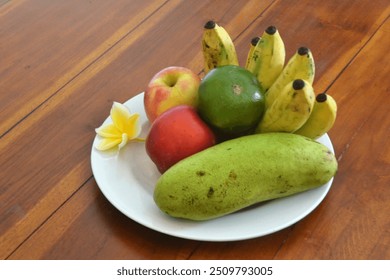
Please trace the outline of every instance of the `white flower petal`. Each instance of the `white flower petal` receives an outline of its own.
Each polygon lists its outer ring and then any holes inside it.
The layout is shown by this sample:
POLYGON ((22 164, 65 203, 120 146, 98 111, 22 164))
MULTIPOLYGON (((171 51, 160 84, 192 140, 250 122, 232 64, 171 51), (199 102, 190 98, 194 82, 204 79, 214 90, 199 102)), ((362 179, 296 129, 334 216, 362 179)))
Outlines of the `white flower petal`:
POLYGON ((122 139, 120 138, 104 138, 100 141, 96 143, 95 148, 101 151, 109 150, 109 149, 113 148, 119 144, 120 144, 122 139))
POLYGON ((128 141, 128 137, 126 133, 123 133, 122 136, 122 140, 118 147, 120 149, 124 147, 127 143, 128 141))
POLYGON ((114 102, 110 112, 112 123, 103 125, 95 129, 96 133, 103 139, 95 144, 95 148, 102 151, 107 150, 116 147, 120 149, 124 147, 130 140, 139 141, 145 141, 145 139, 138 138, 141 132, 141 126, 139 122, 140 114, 131 114, 126 106, 118 102, 114 102))
POLYGON ((121 131, 112 123, 104 125, 103 125, 96 129, 95 130, 98 135, 102 137, 109 138, 120 138, 121 136, 121 131))
POLYGON ((122 132, 125 130, 126 125, 128 122, 128 120, 131 116, 130 112, 127 107, 120 103, 116 102, 114 102, 110 113, 111 118, 115 126, 122 132))
POLYGON ((141 126, 139 122, 139 114, 135 114, 137 113, 131 115, 126 124, 125 129, 123 132, 127 134, 129 138, 129 139, 133 139, 139 136, 139 135, 141 131, 141 126))

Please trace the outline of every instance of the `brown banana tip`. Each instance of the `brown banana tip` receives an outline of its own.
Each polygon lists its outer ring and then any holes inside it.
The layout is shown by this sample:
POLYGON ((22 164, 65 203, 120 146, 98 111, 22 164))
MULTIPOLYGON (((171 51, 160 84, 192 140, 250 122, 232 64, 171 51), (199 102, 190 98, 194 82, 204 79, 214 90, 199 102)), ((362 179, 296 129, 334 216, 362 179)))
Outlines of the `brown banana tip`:
POLYGON ((294 79, 293 85, 293 89, 295 90, 299 90, 304 88, 305 84, 303 80, 301 79, 296 79, 295 81, 294 79))
POLYGON ((260 37, 254 37, 253 39, 252 37, 251 44, 252 46, 256 46, 258 42, 260 39, 260 37))
POLYGON ((300 47, 298 50, 298 54, 302 56, 305 55, 307 55, 309 53, 309 49, 306 47, 300 47))
POLYGON ((321 93, 316 96, 316 101, 321 103, 326 101, 327 99, 327 94, 325 93, 321 93))
POLYGON ((265 31, 267 34, 272 35, 276 33, 277 29, 275 26, 269 26, 265 31))
POLYGON ((205 29, 214 29, 216 24, 215 21, 211 20, 207 22, 204 26, 205 29))

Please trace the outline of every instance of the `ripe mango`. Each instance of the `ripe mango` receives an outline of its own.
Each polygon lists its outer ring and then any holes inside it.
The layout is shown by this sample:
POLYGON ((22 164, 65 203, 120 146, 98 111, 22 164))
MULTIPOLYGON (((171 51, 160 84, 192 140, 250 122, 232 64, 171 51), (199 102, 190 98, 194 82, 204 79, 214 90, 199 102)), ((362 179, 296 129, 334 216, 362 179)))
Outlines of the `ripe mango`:
POLYGON ((206 220, 220 217, 260 202, 287 196, 321 186, 330 180, 335 174, 337 170, 337 161, 333 153, 324 145, 306 137, 293 134, 276 132, 252 135, 236 138, 211 147, 180 161, 165 172, 157 181, 154 192, 154 200, 158 207, 170 216, 195 220, 206 220))

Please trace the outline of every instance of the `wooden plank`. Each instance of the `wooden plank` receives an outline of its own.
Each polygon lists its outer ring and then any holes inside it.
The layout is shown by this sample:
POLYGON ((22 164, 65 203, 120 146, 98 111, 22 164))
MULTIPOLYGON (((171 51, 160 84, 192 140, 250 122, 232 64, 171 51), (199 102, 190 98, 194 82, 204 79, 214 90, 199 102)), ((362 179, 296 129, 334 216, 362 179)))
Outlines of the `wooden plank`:
POLYGON ((0 0, 0 7, 10 2, 10 0, 0 0))
POLYGON ((101 0, 91 2, 74 0, 66 1, 39 0, 35 1, 12 1, 0 8, 1 43, 0 54, 2 62, 0 66, 0 128, 0 137, 76 76, 130 32, 145 18, 149 16, 163 4, 164 0, 149 2, 140 0, 132 1, 120 1, 112 2, 101 0), (136 15, 133 17, 128 17, 129 12, 136 15))
MULTIPOLYGON (((26 131, 16 130, 2 137, 0 143, 2 154, 7 151, 6 155, 1 157, 1 165, 6 167, 1 174, 2 200, 1 208, 0 239, 0 257, 2 258, 8 254, 38 226, 76 190, 92 175, 89 164, 88 148, 83 154, 74 149, 75 154, 79 154, 76 158, 76 163, 67 170, 60 166, 69 160, 67 149, 73 150, 71 146, 66 147, 58 142, 55 144, 46 132, 51 131, 56 134, 65 125, 57 125, 56 120, 48 118, 45 127, 40 123, 43 113, 39 117, 31 118, 26 128, 34 123, 46 131, 41 133, 41 143, 34 143, 24 136, 26 131), (45 156, 49 154, 47 150, 50 146, 59 153, 46 163, 45 156), (24 162, 21 167, 21 172, 14 173, 18 161, 24 162), (56 178, 47 178, 46 170, 50 170, 52 175, 57 174, 56 178), (18 189, 13 187, 16 181, 22 187, 18 189), (7 231, 13 223, 18 223, 15 227, 7 231), (25 139, 21 142, 15 141, 18 137, 25 139), (53 170, 53 162, 60 164, 53 170), (33 176, 37 180, 30 180, 33 176), (51 190, 54 185, 58 187, 51 190), (18 150, 24 155, 18 154, 18 150), (10 164, 11 160, 16 164, 10 164)), ((85 56, 79 57, 82 62, 65 59, 63 55, 56 58, 65 61, 61 69, 67 71, 57 73, 57 64, 52 64, 52 57, 40 57, 46 66, 41 74, 34 73, 42 81, 44 85, 34 85, 32 93, 37 96, 40 87, 49 87, 39 94, 37 103, 54 94, 58 87, 63 86, 108 49, 139 24, 138 20, 147 16, 160 6, 154 4, 154 6, 146 6, 139 12, 140 18, 127 19, 125 14, 121 15, 123 27, 117 24, 117 15, 112 13, 106 15, 106 21, 113 24, 105 24, 101 26, 112 26, 107 31, 93 30, 101 34, 101 38, 111 36, 95 49, 85 46, 85 53, 79 49, 80 45, 69 43, 69 49, 75 48, 71 51, 71 57, 75 55, 72 51, 85 56), (38 76, 45 75, 53 71, 60 82, 53 87, 46 84, 46 79, 38 76), (68 72, 66 67, 72 67, 72 71, 68 72)), ((45 6, 45 2, 41 2, 32 10, 29 6, 23 7, 24 3, 20 3, 18 9, 11 9, 5 16, 15 18, 26 16, 26 31, 20 30, 21 33, 35 33, 41 31, 36 25, 28 25, 28 18, 43 17, 39 14, 44 10, 50 14, 58 8, 57 14, 67 9, 63 6, 59 7, 45 6), (23 8, 27 14, 19 11, 23 8)), ((12 70, 6 70, 13 73, 12 79, 23 77, 24 73, 19 68, 12 70)), ((73 26, 74 18, 66 17, 58 24, 73 26)), ((58 117, 65 122, 67 113, 73 109, 69 107, 68 111, 57 111, 58 117)), ((50 42, 55 39, 53 34, 54 30, 49 29, 45 36, 46 41, 50 42)), ((24 79, 23 83, 19 83, 22 87, 26 87, 25 92, 31 94, 26 88, 34 82, 24 79)), ((107 6, 96 7, 95 14, 106 13, 107 6)), ((94 23, 103 21, 92 17, 89 21, 91 25, 102 27, 94 23)), ((54 14, 45 18, 48 23, 56 22, 54 14)), ((2 93, 1 98, 10 98, 14 93, 8 90, 6 95, 2 93)), ((23 44, 25 39, 21 36, 15 39, 17 44, 23 44)), ((68 11, 73 6, 78 11, 80 7, 70 2, 63 2, 70 4, 68 11)), ((32 105, 25 101, 27 107, 31 106, 30 110, 36 110, 37 104, 32 105)), ((134 6, 130 5, 130 9, 142 9, 134 1, 134 6)), ((39 40, 35 42, 37 50, 44 43, 39 40)), ((29 98, 26 96, 20 97, 19 103, 29 98)), ((99 38, 91 33, 85 33, 84 36, 88 36, 99 38)), ((78 32, 76 24, 71 31, 78 32)), ((92 41, 92 46, 96 46, 99 42, 92 41)), ((83 32, 90 32, 90 26, 83 32)), ((83 18, 79 11, 76 15, 83 18)), ((78 34, 71 34, 71 38, 78 34)), ((7 81, 6 77, 0 80, 7 81)), ((50 24, 40 23, 45 26, 50 24)), ((77 141, 82 141, 80 137, 77 141)), ((84 141, 89 141, 87 137, 84 141)))
POLYGON ((274 1, 272 6, 268 9, 243 33, 237 38, 236 43, 241 64, 245 63, 250 40, 255 36, 260 36, 269 25, 274 25, 278 28, 286 46, 286 60, 290 58, 299 47, 305 46, 311 49, 315 60, 316 72, 314 87, 317 92, 325 91, 330 84, 334 81, 342 70, 365 44, 388 16, 390 12, 388 1, 382 0, 373 2, 365 0, 355 1, 337 1, 333 0, 322 3, 306 0, 293 3, 288 0, 274 1))
POLYGON ((197 245, 195 241, 190 242, 161 234, 135 223, 120 213, 109 203, 96 186, 96 182, 91 178, 75 196, 71 197, 61 209, 59 213, 54 215, 45 225, 39 228, 9 259, 136 259, 179 259, 186 258, 197 245))
MULTIPOLYGON (((224 10, 219 8, 222 4, 232 14, 238 14, 247 5, 237 5, 236 0, 219 2, 203 3, 194 6, 192 1, 170 1, 125 37, 91 65, 85 69, 58 92, 2 138, 0 142, 0 151, 8 151, 1 159, 0 165, 5 167, 0 172, 0 183, 3 187, 2 199, 4 203, 0 207, 0 212, 4 219, 0 221, 0 239, 1 257, 7 256, 63 203, 91 177, 89 158, 92 141, 95 134, 94 130, 107 116, 113 100, 122 102, 143 90, 153 74, 162 68, 174 64, 186 65, 192 59, 191 54, 200 52, 200 43, 201 31, 205 21, 211 18, 223 17, 224 10), (171 57, 166 55, 163 50, 171 49, 173 46, 180 46, 175 49, 175 55, 171 57), (40 139, 33 143, 29 141, 30 137, 40 139), (11 172, 17 167, 21 170, 17 173, 11 172), (59 195, 53 203, 52 200, 55 195, 59 195), (46 174, 52 174, 49 179, 46 174)), ((246 22, 238 22, 237 30, 246 29, 246 22)), ((248 16, 256 17, 259 11, 253 11, 248 16)), ((255 1, 246 3, 251 6, 255 1)))
POLYGON ((332 135, 334 144, 339 150, 339 170, 333 187, 317 213, 296 226, 291 236, 275 257, 279 259, 291 259, 298 253, 302 259, 390 259, 390 203, 390 150, 386 148, 390 137, 390 119, 388 115, 390 87, 388 76, 390 65, 383 61, 390 61, 390 55, 388 51, 390 44, 390 19, 385 23, 351 64, 331 87, 328 92, 337 97, 339 105, 339 117, 332 135), (368 87, 371 96, 367 96, 368 87))
MULTIPOLYGON (((371 156, 368 148, 365 154, 360 154, 358 148, 372 145, 365 139, 368 143, 354 143, 355 150, 348 152, 353 155, 347 164, 340 157, 347 156, 344 151, 351 147, 353 140, 364 133, 366 138, 379 130, 382 138, 378 145, 384 145, 388 138, 388 122, 373 126, 373 121, 368 121, 370 116, 379 111, 384 113, 378 118, 385 118, 389 103, 386 97, 389 90, 389 83, 387 77, 389 64, 383 65, 383 61, 389 61, 387 50, 390 46, 388 38, 389 24, 382 25, 389 14, 389 9, 385 2, 372 7, 369 13, 370 17, 354 19, 354 15, 362 13, 362 6, 366 8, 369 2, 360 1, 358 5, 353 5, 347 9, 333 9, 337 4, 348 5, 347 1, 343 3, 328 1, 319 6, 323 12, 312 14, 313 9, 305 9, 298 18, 298 12, 292 6, 289 10, 286 2, 275 3, 263 18, 250 27, 238 40, 238 44, 249 40, 254 30, 264 30, 273 14, 277 26, 291 26, 293 32, 284 34, 285 43, 293 41, 297 47, 303 42, 313 50, 317 67, 316 89, 324 90, 331 86, 328 93, 335 97, 339 105, 339 115, 334 128, 329 132, 341 166, 333 185, 332 190, 326 199, 315 211, 302 221, 290 228, 292 234, 282 242, 280 247, 271 258, 281 259, 354 258, 389 258, 389 238, 383 238, 389 231, 389 220, 387 216, 367 221, 376 208, 376 202, 387 214, 389 206, 384 203, 388 201, 389 189, 381 189, 379 192, 385 195, 377 202, 377 198, 369 203, 370 198, 366 191, 359 203, 352 201, 363 189, 356 190, 352 198, 349 189, 370 178, 374 181, 388 180, 388 162, 382 160, 371 163, 381 171, 379 176, 371 175, 371 169, 364 171, 364 162, 358 170, 349 170, 357 157, 364 159, 371 156), (355 220, 354 228, 349 229, 343 218, 341 224, 335 225, 337 218, 341 214, 350 215, 351 223, 355 220), (375 89, 370 88, 370 92, 378 92, 378 95, 368 98, 364 93, 369 81, 375 81, 375 89), (346 230, 341 243, 335 239, 341 230, 346 230), (362 131, 362 124, 371 126, 372 131, 362 131), (374 71, 367 71, 371 65, 382 65, 374 71), (355 62, 355 57, 363 48, 364 54, 359 55, 359 62, 355 62), (366 232, 370 232, 365 242, 359 244, 366 232), (322 22, 327 14, 333 15, 323 25, 322 22), (344 73, 333 86, 332 83, 340 73, 344 73), (370 40, 379 27, 375 42, 370 40), (295 17, 289 18, 282 11, 287 11, 295 17), (368 206, 362 209, 360 204, 364 204, 366 198, 368 206), (328 45, 326 52, 322 49, 324 42, 328 45), (355 238, 359 235, 359 240, 348 241, 348 238, 355 238), (310 31, 309 26, 314 27, 315 31, 310 31), (348 208, 344 209, 345 203, 349 203, 348 208), (381 109, 376 108, 382 101, 381 109), (323 39, 332 37, 331 41, 323 39), (303 32, 297 32, 303 28, 303 32), (344 201, 347 196, 348 202, 344 201), (309 21, 310 25, 305 25, 309 21)), ((201 244, 190 257, 198 260, 205 256, 210 259, 222 257, 221 251, 234 259, 259 258, 270 259, 269 249, 263 239, 243 241, 238 245, 222 244, 215 245, 201 244)), ((288 52, 292 53, 295 50, 286 44, 288 52)), ((368 187, 365 183, 361 188, 368 187)))
MULTIPOLYGON (((0 205, 0 215, 8 214, 7 221, 0 221, 0 228, 4 233, 0 239, 0 248, 8 248, 3 255, 13 258, 78 258, 77 248, 69 245, 75 242, 84 249, 79 258, 95 258, 111 256, 134 258, 165 258, 164 253, 157 251, 167 249, 166 255, 176 258, 240 258, 272 258, 275 252, 277 258, 287 257, 284 248, 277 250, 287 240, 296 245, 312 233, 300 228, 302 224, 318 228, 324 236, 327 231, 320 229, 328 225, 317 223, 328 211, 324 204, 305 220, 293 227, 267 237, 240 242, 215 244, 186 242, 150 231, 123 217, 106 202, 90 179, 89 156, 91 143, 94 136, 93 129, 106 117, 113 100, 123 101, 142 90, 153 73, 165 66, 178 63, 182 65, 193 65, 195 69, 201 69, 201 60, 194 61, 200 50, 193 45, 199 43, 200 33, 194 35, 205 20, 211 16, 207 6, 191 7, 186 0, 179 4, 172 1, 158 11, 157 16, 145 22, 63 88, 54 96, 0 140, 0 151, 11 151, 9 155, 2 156, 0 164, 7 167, 0 172, 0 184, 6 186, 2 191, 2 199, 7 205, 0 205), (173 58, 165 55, 162 50, 176 44, 181 46, 173 58), (39 134, 47 137, 31 144, 27 136, 39 139, 39 134), (57 192, 60 197, 53 205, 49 202, 57 192), (9 175, 16 166, 21 168, 19 174, 9 175), (22 234, 14 240, 12 234, 20 230, 22 234), (91 238, 91 233, 101 230, 101 235, 91 238), (156 37, 156 45, 144 44, 156 37), (171 40, 166 40, 158 34, 168 34, 171 40), (11 190, 12 185, 20 185, 24 187, 11 190), (14 249, 31 234, 29 238, 16 250, 14 249), (179 28, 173 29, 178 20, 181 24, 179 28), (156 240, 162 240, 154 251, 156 240), (11 213, 7 212, 10 205, 14 205, 11 213), (14 165, 6 166, 11 159, 14 165), (5 230, 13 225, 13 231, 5 230), (42 146, 52 153, 47 154, 42 146), (47 178, 46 174, 52 174, 52 178, 47 178), (49 241, 45 246, 45 240, 49 236, 49 241), (78 189, 71 199, 66 200, 78 189), (316 214, 318 219, 310 220, 316 214), (65 126, 71 122, 73 127, 65 126), (41 228, 34 230, 44 222, 41 228), (18 159, 18 154, 25 157, 18 159), (129 232, 133 239, 128 239, 129 232)), ((332 21, 323 26, 321 35, 334 34, 330 31, 338 30, 338 40, 343 40, 341 45, 334 42, 329 50, 338 50, 330 55, 332 67, 325 68, 331 62, 320 60, 329 55, 323 53, 317 58, 322 80, 321 85, 326 89, 361 49, 386 16, 386 1, 378 1, 369 16, 353 28, 344 30, 347 25, 338 25, 339 21, 345 22, 340 10, 333 16, 332 21), (350 39, 344 42, 345 35, 350 39), (344 27, 333 29, 336 25, 344 27), (358 29, 366 28, 364 32, 358 29)), ((237 7, 232 0, 230 13, 235 16, 227 25, 236 28, 232 35, 240 45, 252 36, 252 31, 265 28, 269 23, 264 17, 271 19, 272 9, 275 9, 274 18, 281 17, 280 11, 291 11, 287 2, 276 2, 264 15, 256 9, 251 20, 239 11, 253 11, 247 7, 255 2, 248 2, 247 6, 237 7), (254 22, 245 33, 249 22, 254 22), (255 20, 260 13, 264 16, 255 20)), ((365 127, 354 121, 346 132, 344 127, 336 126, 333 131, 344 135, 345 141, 333 141, 337 151, 344 150, 351 142, 357 130, 365 127)), ((310 47, 320 50, 323 43, 307 28, 310 47)), ((300 27, 309 16, 302 15, 299 22, 296 18, 283 19, 289 23, 294 22, 294 28, 300 27)), ((354 5, 345 18, 352 20, 361 9, 354 5)), ((350 199, 350 209, 342 213, 348 217, 359 204, 350 199)), ((333 191, 324 203, 335 200, 337 207, 342 207, 344 200, 333 198, 333 191)), ((342 126, 349 117, 349 110, 339 114, 345 117, 336 124, 342 126)), ((323 3, 328 13, 335 6, 337 1, 323 3)), ((218 2, 214 9, 221 12, 215 19, 224 21, 224 10, 218 8, 218 2)), ((344 184, 341 177, 334 183, 334 190, 344 184)), ((365 100, 361 100, 356 108, 364 108, 365 100)), ((293 256, 305 256, 306 252, 299 251, 293 256)), ((334 94, 338 99, 343 93, 335 90, 334 94)), ((356 233, 352 231, 344 235, 345 239, 356 233)), ((239 53, 241 57, 247 52, 240 48, 239 53)), ((354 80, 347 79, 349 85, 354 84, 354 80)), ((339 81, 330 88, 336 90, 339 81)), ((382 243, 387 245, 388 239, 383 238, 382 243)), ((368 1, 360 1, 361 5, 367 5, 368 1)), ((348 158, 347 149, 342 159, 348 158)), ((309 245, 311 240, 307 239, 304 244, 309 245)), ((316 244, 311 249, 314 256, 316 244)), ((382 254, 387 255, 386 251, 382 248, 382 254)), ((377 241, 377 249, 382 245, 377 241)), ((360 223, 354 225, 359 229, 360 223)), ((389 177, 380 177, 384 180, 389 177)))

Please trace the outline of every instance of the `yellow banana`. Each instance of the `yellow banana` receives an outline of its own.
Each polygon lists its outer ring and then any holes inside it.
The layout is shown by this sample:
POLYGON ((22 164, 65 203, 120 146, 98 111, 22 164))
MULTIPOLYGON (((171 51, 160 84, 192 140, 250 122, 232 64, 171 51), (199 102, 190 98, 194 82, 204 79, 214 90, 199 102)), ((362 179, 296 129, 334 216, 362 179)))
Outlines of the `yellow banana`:
POLYGON ((257 44, 261 38, 259 37, 256 37, 252 38, 250 45, 249 51, 247 57, 246 64, 245 68, 248 69, 250 62, 251 59, 253 59, 253 52, 255 49, 257 44))
POLYGON ((321 136, 329 131, 333 125, 335 121, 337 113, 337 106, 336 102, 333 97, 325 93, 317 94, 316 101, 314 104, 313 110, 309 118, 305 124, 294 133, 315 139, 321 136))
POLYGON ((202 47, 204 59, 204 69, 206 74, 211 70, 219 66, 228 65, 238 65, 238 60, 234 44, 228 33, 224 28, 213 21, 209 21, 205 24, 202 39, 202 47))
POLYGON ((309 118, 314 105, 315 96, 313 88, 307 81, 300 79, 296 79, 285 86, 270 107, 267 108, 261 121, 256 129, 256 133, 271 132, 287 132, 291 133, 299 129, 309 118))
POLYGON ((311 52, 308 48, 304 47, 300 47, 296 52, 290 59, 285 67, 276 80, 269 89, 266 93, 266 107, 270 107, 285 86, 289 83, 297 79, 301 79, 307 81, 311 86, 313 83, 315 72, 315 66, 313 57, 311 52))
POLYGON ((264 32, 261 38, 257 41, 255 47, 250 49, 247 60, 246 69, 253 73, 257 78, 263 90, 267 91, 275 81, 278 77, 282 71, 285 61, 285 47, 282 39, 278 31, 275 26, 269 26, 264 32))

